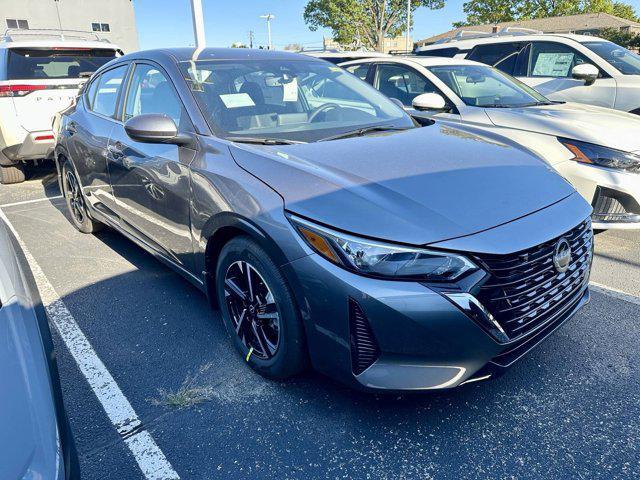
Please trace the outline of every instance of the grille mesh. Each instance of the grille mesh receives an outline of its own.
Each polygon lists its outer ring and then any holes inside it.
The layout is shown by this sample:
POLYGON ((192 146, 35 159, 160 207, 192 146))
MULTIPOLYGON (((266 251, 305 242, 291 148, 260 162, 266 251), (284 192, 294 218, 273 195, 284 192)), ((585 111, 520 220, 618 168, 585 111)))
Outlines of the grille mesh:
POLYGON ((477 298, 492 314, 512 340, 521 337, 545 324, 570 308, 580 299, 588 280, 592 254, 592 234, 590 220, 584 222, 560 237, 527 250, 508 255, 476 255, 477 258, 490 274, 490 278, 481 288, 477 298), (558 273, 553 262, 554 251, 559 238, 565 238, 570 242, 572 255, 570 265, 566 272, 558 273))
POLYGON ((379 348, 367 319, 363 311, 356 301, 350 298, 349 305, 350 339, 352 367, 354 374, 359 375, 376 361, 380 354, 379 348))

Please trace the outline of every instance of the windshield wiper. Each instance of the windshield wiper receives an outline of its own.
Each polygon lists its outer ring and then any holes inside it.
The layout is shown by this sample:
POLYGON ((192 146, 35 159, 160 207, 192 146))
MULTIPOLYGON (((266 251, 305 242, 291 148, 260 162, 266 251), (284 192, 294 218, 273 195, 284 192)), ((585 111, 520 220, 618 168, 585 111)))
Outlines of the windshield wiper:
POLYGON ((366 127, 336 135, 328 137, 318 140, 319 142, 324 141, 328 141, 352 137, 362 136, 368 133, 382 131, 398 131, 407 130, 413 127, 401 127, 385 126, 380 125, 374 126, 366 127))
POLYGON ((266 145, 283 145, 302 144, 307 142, 296 141, 278 138, 262 137, 255 137, 233 136, 224 137, 226 140, 239 143, 259 144, 266 145))

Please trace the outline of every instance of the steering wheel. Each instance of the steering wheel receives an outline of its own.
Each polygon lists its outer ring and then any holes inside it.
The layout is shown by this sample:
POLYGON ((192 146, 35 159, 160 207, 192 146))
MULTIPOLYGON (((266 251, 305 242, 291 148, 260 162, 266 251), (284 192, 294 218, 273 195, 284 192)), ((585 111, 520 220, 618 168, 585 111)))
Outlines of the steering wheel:
POLYGON ((308 119, 309 123, 313 123, 319 114, 333 109, 338 109, 342 108, 341 106, 335 103, 325 103, 312 111, 308 119))

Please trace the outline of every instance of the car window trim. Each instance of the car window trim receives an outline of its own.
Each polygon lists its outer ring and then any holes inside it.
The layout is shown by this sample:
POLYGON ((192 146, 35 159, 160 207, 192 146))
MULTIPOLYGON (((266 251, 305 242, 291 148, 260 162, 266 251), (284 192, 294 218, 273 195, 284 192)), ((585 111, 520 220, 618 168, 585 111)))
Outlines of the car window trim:
POLYGON ((121 123, 125 123, 124 120, 127 98, 128 98, 136 67, 139 65, 147 65, 158 69, 164 76, 171 86, 186 115, 193 128, 194 132, 181 132, 184 133, 195 133, 196 128, 191 115, 186 107, 184 102, 176 86, 171 77, 165 69, 155 61, 145 59, 141 60, 134 60, 130 63, 132 64, 127 82, 125 95, 124 95, 119 113, 119 118, 121 123))
MULTIPOLYGON (((91 81, 92 85, 95 81, 99 81, 104 74, 108 72, 124 66, 126 67, 125 74, 119 88, 118 95, 114 112, 111 116, 105 115, 100 113, 93 110, 93 105, 91 105, 89 109, 85 107, 85 110, 89 113, 98 117, 120 124, 122 123, 115 116, 119 109, 119 105, 122 93, 123 87, 128 78, 131 68, 131 62, 121 62, 99 73, 97 77, 91 81)), ((90 84, 88 89, 87 87, 87 92, 91 86, 90 84)), ((97 96, 97 90, 96 93, 97 96)))

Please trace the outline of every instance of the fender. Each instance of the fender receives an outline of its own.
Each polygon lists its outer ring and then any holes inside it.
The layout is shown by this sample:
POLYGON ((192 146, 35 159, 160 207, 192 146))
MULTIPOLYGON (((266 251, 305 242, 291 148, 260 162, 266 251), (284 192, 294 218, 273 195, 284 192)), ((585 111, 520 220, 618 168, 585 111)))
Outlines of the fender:
POLYGON ((202 272, 205 284, 206 291, 212 304, 215 304, 215 295, 212 289, 215 282, 215 267, 219 253, 226 242, 232 237, 244 234, 250 237, 262 247, 279 267, 290 261, 276 243, 254 222, 234 212, 222 212, 210 218, 204 226, 200 236, 207 246, 205 252, 200 252, 196 260, 196 268, 202 272))

